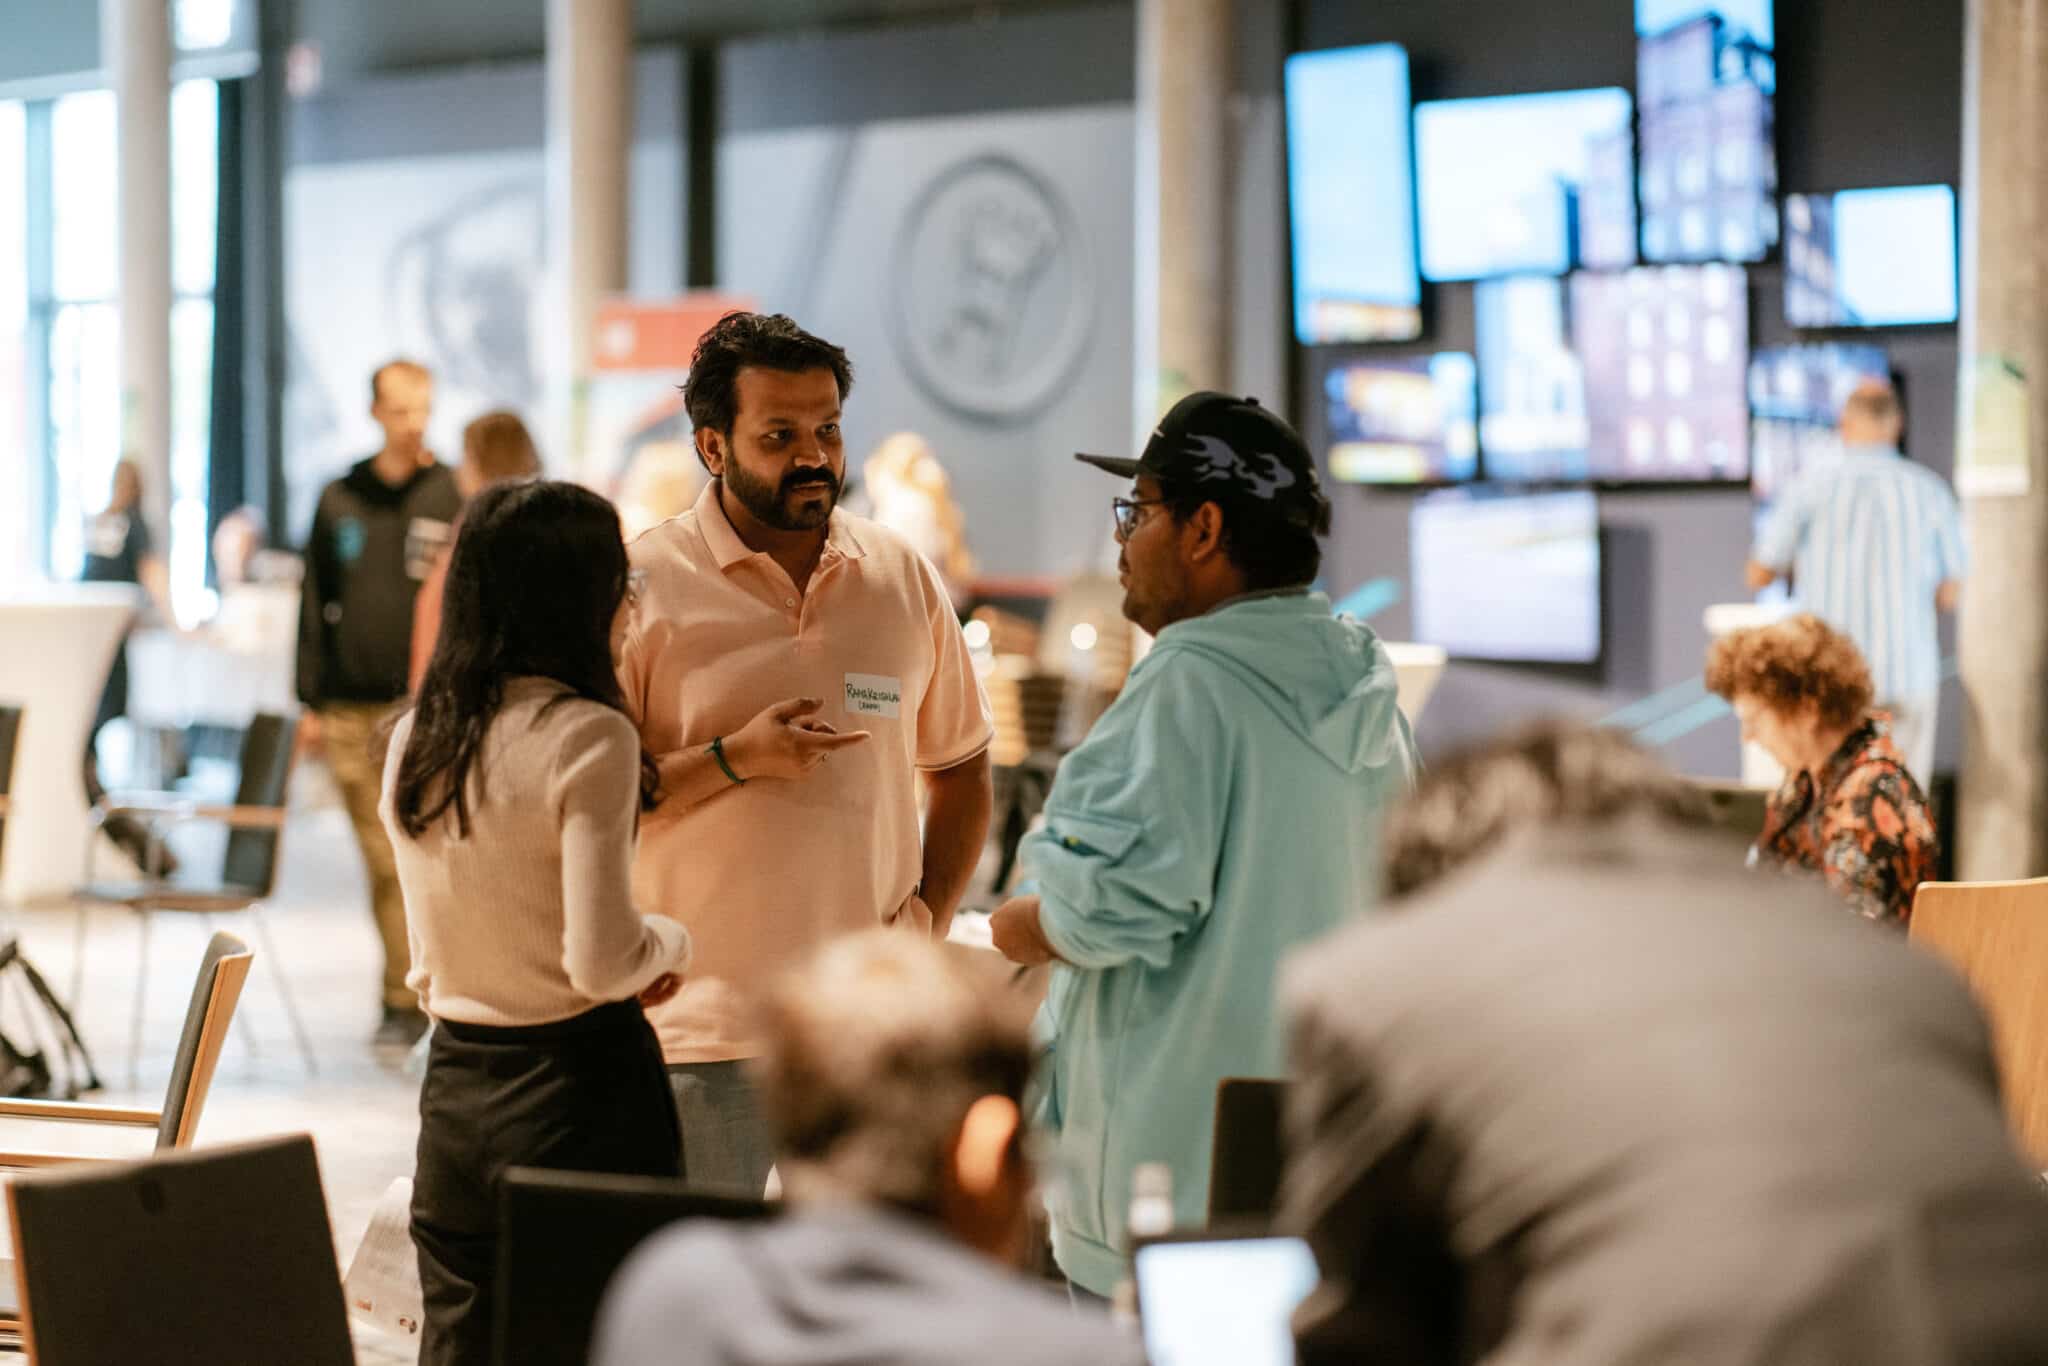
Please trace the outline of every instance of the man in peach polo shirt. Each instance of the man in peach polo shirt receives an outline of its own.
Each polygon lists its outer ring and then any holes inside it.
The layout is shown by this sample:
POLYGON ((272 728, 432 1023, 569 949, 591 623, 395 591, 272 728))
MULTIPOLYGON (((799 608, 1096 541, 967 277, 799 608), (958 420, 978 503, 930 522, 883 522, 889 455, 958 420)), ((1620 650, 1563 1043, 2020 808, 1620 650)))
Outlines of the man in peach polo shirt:
POLYGON ((684 394, 699 457, 713 478, 692 510, 645 533, 632 544, 636 604, 619 665, 628 705, 661 769, 664 800, 643 822, 635 874, 636 904, 684 922, 696 949, 683 991, 650 1014, 663 1045, 682 1123, 684 1176, 697 1186, 759 1196, 773 1155, 743 1062, 761 1050, 751 1031, 751 994, 827 939, 880 923, 943 936, 978 859, 991 817, 990 712, 939 574, 897 535, 836 508, 845 471, 840 408, 852 381, 846 354, 781 316, 732 313, 699 341, 684 394), (928 796, 919 828, 920 773, 928 796))

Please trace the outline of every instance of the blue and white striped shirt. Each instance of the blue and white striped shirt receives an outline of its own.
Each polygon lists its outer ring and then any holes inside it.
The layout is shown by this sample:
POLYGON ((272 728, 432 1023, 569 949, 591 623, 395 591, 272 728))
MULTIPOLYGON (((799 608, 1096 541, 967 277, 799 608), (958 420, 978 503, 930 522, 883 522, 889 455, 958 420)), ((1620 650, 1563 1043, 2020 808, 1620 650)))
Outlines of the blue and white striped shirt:
POLYGON ((1786 491, 1764 525, 1753 558, 1771 571, 1793 573, 1793 595, 1801 606, 1851 637, 1869 663, 1878 703, 1902 702, 1936 692, 1941 681, 1936 596, 1940 583, 1963 577, 1968 567, 1957 498, 1946 481, 1934 472, 1884 447, 1862 446, 1804 470, 1786 491))

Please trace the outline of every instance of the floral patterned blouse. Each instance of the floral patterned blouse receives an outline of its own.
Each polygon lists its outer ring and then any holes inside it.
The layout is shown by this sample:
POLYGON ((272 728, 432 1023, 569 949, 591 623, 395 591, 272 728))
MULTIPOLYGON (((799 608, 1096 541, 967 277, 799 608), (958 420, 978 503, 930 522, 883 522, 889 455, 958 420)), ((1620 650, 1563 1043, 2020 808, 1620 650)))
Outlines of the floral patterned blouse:
POLYGON ((1904 927, 1910 916, 1914 893, 1920 883, 1935 877, 1939 838, 1921 789, 1905 769, 1882 716, 1873 716, 1852 732, 1824 768, 1818 783, 1805 772, 1791 774, 1771 799, 1756 849, 1759 863, 1822 872, 1831 888, 1864 917, 1904 927))

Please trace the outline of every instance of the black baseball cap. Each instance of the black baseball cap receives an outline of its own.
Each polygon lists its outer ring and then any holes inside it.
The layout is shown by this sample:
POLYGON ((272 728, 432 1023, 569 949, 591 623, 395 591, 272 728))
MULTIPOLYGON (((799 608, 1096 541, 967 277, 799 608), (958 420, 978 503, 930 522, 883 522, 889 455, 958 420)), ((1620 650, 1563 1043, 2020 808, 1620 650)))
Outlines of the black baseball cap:
POLYGON ((1211 493, 1220 499, 1248 499, 1288 522, 1317 532, 1327 510, 1312 457, 1296 430, 1253 398, 1242 398, 1213 391, 1199 391, 1180 400, 1165 414, 1137 459, 1078 453, 1076 459, 1129 480, 1145 474, 1174 487, 1211 493))

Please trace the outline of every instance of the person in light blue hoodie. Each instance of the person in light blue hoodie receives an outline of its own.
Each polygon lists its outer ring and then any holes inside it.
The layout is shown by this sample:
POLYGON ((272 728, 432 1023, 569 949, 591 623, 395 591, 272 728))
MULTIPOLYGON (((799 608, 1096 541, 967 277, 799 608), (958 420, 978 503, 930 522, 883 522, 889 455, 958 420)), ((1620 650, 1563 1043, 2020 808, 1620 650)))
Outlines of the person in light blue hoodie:
POLYGON ((1038 1123, 1055 1144, 1065 1187, 1051 1218, 1055 1258, 1074 1288, 1105 1296, 1128 1274, 1126 1219, 1135 1167, 1158 1162, 1170 1167, 1176 1224, 1204 1221, 1217 1084, 1226 1076, 1280 1076, 1285 1038, 1273 1003, 1277 967, 1289 952, 1370 907, 1378 887, 1377 834, 1385 810, 1409 790, 1417 765, 1388 654, 1369 626, 1333 615, 1327 598, 1310 590, 1331 516, 1309 453, 1295 430, 1255 401, 1204 391, 1173 406, 1136 460, 1084 455, 1079 459, 1135 482, 1131 497, 1114 499, 1125 615, 1157 641, 1085 742, 1060 765, 1043 826, 1022 852, 1037 889, 999 906, 991 923, 997 947, 1019 964, 1055 963, 1042 1022, 1051 1044, 1038 1123))

